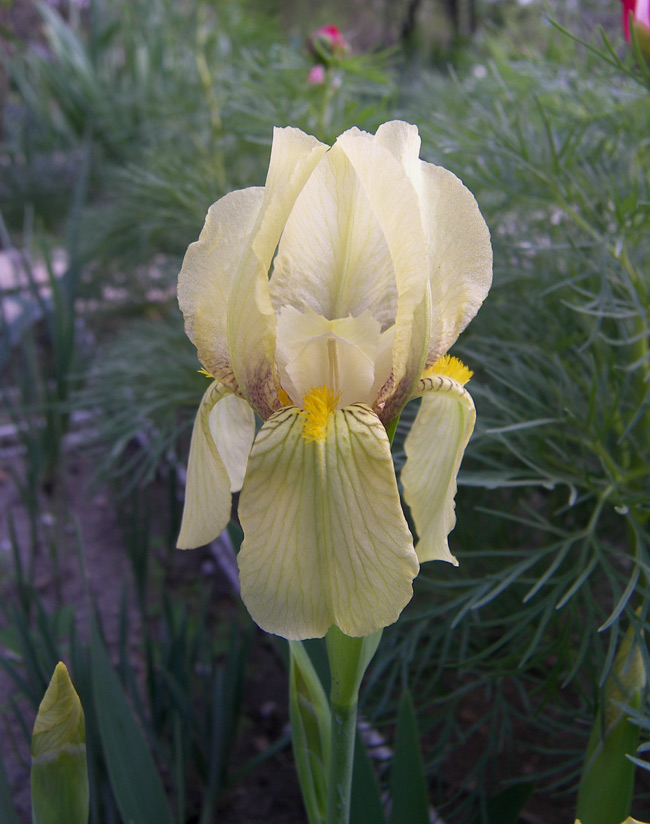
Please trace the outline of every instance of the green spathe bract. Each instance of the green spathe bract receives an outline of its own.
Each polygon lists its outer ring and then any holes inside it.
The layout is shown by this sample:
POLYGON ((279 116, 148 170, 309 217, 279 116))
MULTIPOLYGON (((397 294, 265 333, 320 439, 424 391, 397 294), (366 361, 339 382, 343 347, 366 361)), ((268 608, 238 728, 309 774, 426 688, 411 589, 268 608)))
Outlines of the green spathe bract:
POLYGON ((41 703, 34 727, 31 746, 32 761, 31 778, 33 824, 87 824, 89 810, 89 793, 86 754, 84 713, 78 696, 69 677, 67 669, 63 663, 59 661, 41 703))
POLYGON ((641 729, 629 720, 626 705, 638 711, 642 703, 642 695, 646 680, 643 658, 633 627, 630 626, 620 645, 611 673, 605 684, 603 704, 598 710, 588 745, 579 788, 576 816, 584 824, 608 824, 622 820, 629 814, 634 788, 635 765, 626 757, 635 753, 641 729))
POLYGON ((301 641, 294 641, 289 643, 290 655, 290 714, 293 750, 295 762, 309 824, 321 824, 325 821, 328 773, 330 758, 331 715, 325 692, 307 651, 301 641))

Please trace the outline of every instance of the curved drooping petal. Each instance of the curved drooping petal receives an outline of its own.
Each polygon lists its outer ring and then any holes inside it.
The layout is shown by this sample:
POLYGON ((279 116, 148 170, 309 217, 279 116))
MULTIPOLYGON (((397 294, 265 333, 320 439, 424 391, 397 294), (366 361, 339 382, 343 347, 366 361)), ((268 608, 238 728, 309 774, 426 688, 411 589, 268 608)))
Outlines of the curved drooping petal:
POLYGON ((401 160, 376 137, 352 128, 338 138, 337 143, 345 153, 353 167, 384 235, 393 263, 398 298, 393 349, 393 362, 391 378, 378 398, 383 410, 382 420, 386 421, 401 409, 417 383, 425 361, 431 335, 429 307, 429 271, 427 263, 427 246, 421 214, 420 197, 401 160))
MULTIPOLYGON (((280 242, 270 285, 271 298, 277 314, 286 305, 303 312, 309 309, 330 320, 360 315, 367 310, 377 319, 383 331, 395 322, 397 307, 397 289, 393 264, 384 233, 351 162, 336 143, 319 162, 297 199, 289 217, 280 242)), ((382 160, 380 156, 376 161, 378 169, 382 160)))
POLYGON ((255 414, 247 402, 233 395, 226 395, 217 403, 213 407, 209 414, 209 424, 210 432, 229 477, 231 493, 239 492, 242 488, 249 455, 253 444, 255 433, 255 414))
POLYGON ((456 491, 456 479, 464 451, 474 428, 475 410, 471 397, 461 383, 448 377, 433 375, 420 380, 419 391, 422 395, 421 406, 405 442, 406 462, 401 474, 404 498, 410 509, 419 538, 415 548, 420 563, 431 560, 445 560, 457 566, 456 558, 450 553, 447 537, 456 523, 454 499, 456 491))
POLYGON ((178 301, 185 318, 185 331, 197 348, 200 361, 213 376, 232 391, 238 391, 232 368, 227 340, 227 312, 230 296, 242 257, 258 217, 264 194, 263 188, 256 187, 229 193, 210 207, 199 239, 188 247, 178 281, 178 301))
POLYGON ((234 280, 227 308, 228 317, 227 336, 232 367, 240 390, 264 420, 279 406, 275 388, 274 364, 276 320, 270 297, 268 279, 272 261, 285 225, 295 201, 314 168, 328 147, 314 138, 294 128, 275 128, 269 168, 262 201, 255 225, 251 232, 234 280))
POLYGON ((239 505, 239 514, 245 537, 238 558, 243 600, 256 623, 266 630, 293 640, 323 636, 333 624, 352 637, 366 636, 394 622, 413 594, 411 583, 418 571, 418 563, 400 504, 388 440, 383 425, 368 407, 358 404, 333 412, 324 441, 307 443, 303 437, 304 416, 294 407, 281 410, 264 424, 253 446, 239 505))
POLYGON ((185 500, 181 528, 177 544, 179 549, 189 549, 205 545, 218 536, 227 525, 231 514, 231 492, 240 489, 255 431, 254 414, 246 402, 234 396, 218 381, 214 381, 207 389, 200 404, 193 428, 188 465, 185 500))

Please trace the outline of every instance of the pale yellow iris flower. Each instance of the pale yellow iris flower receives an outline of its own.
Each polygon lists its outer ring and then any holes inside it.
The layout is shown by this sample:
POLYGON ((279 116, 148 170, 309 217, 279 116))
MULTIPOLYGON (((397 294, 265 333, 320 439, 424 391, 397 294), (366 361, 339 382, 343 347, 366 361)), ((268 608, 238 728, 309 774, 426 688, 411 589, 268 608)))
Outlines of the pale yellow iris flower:
MULTIPOLYGON (((644 824, 644 823, 630 816, 620 823, 623 824, 644 824)), ((581 824, 580 820, 576 819, 575 824, 581 824)))
POLYGON ((489 233, 473 196, 451 172, 419 160, 420 139, 416 127, 396 120, 382 125, 374 135, 351 128, 330 147, 294 128, 275 129, 266 186, 232 192, 210 207, 200 239, 189 247, 179 276, 178 295, 188 334, 206 371, 214 380, 203 397, 192 435, 184 512, 178 546, 193 548, 213 540, 225 527, 231 514, 231 493, 241 490, 238 513, 245 537, 238 557, 242 597, 251 615, 261 628, 293 640, 323 636, 333 624, 352 637, 366 636, 395 621, 412 596, 412 582, 422 562, 437 559, 455 563, 446 539, 453 526, 457 471, 475 422, 474 404, 463 385, 472 373, 455 359, 443 356, 478 310, 492 283, 492 256, 489 233), (420 539, 415 547, 403 514, 386 429, 410 399, 420 396, 423 402, 405 445, 407 458, 400 480, 420 539), (255 438, 255 412, 264 422, 255 438))

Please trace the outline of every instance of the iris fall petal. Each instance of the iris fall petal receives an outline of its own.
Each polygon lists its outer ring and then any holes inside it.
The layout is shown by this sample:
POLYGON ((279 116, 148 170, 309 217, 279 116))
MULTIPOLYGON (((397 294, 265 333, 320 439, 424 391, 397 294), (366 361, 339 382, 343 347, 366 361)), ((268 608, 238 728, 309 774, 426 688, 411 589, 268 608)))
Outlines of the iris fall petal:
POLYGON ((225 395, 212 409, 209 415, 209 428, 220 457, 224 464, 230 480, 230 491, 234 493, 241 490, 243 483, 248 460, 255 434, 255 418, 253 410, 245 401, 233 395, 225 395))
POLYGON ((219 453, 210 428, 210 415, 214 407, 229 395, 228 389, 215 380, 207 389, 200 404, 193 428, 188 465, 185 500, 181 528, 177 544, 179 549, 188 549, 205 545, 218 536, 226 527, 231 515, 231 481, 226 466, 219 453))
POLYGON ((384 428, 370 408, 358 404, 335 411, 323 443, 306 443, 303 437, 304 418, 296 408, 283 409, 264 424, 254 444, 239 506, 239 514, 245 537, 238 557, 242 597, 254 620, 262 628, 290 639, 322 637, 333 623, 349 636, 366 636, 395 621, 413 593, 411 583, 419 569, 410 534, 401 509, 389 444, 384 428))
POLYGON ((462 384, 448 377, 432 375, 420 381, 419 391, 422 395, 421 405, 413 425, 405 441, 406 462, 401 474, 405 502, 409 505, 419 539, 415 547, 420 563, 431 560, 444 560, 458 566, 456 558, 450 553, 447 537, 456 524, 455 509, 456 478, 463 454, 473 430, 475 421, 475 409, 471 397, 462 384))

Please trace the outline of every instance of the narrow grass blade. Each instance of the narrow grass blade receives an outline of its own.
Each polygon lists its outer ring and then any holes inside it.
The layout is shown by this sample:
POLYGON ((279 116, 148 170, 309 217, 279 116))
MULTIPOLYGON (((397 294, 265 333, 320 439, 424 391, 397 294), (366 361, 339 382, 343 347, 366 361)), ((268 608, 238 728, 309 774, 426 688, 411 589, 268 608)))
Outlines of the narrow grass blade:
POLYGON ((427 790, 414 705, 410 692, 406 689, 401 697, 398 710, 394 757, 391 778, 391 788, 392 804, 390 824, 429 824, 429 807, 427 790))
POLYGON ((354 761, 351 798, 350 817, 351 824, 386 824, 386 819, 383 808, 380 789, 375 773, 362 736, 357 731, 354 761))
POLYGON ((139 725, 129 705, 127 697, 119 680, 112 667, 94 620, 91 632, 91 652, 93 691, 100 736, 111 785, 122 816, 126 822, 136 822, 140 824, 174 824, 174 820, 155 764, 139 725))

